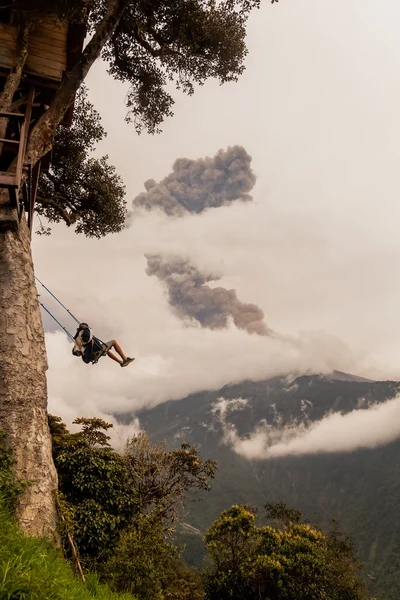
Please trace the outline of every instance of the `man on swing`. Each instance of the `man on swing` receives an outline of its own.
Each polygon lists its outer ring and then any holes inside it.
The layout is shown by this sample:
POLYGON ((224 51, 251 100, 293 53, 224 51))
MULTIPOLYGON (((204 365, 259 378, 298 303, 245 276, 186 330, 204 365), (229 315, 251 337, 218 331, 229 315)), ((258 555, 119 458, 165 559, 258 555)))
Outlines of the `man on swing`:
POLYGON ((96 363, 100 357, 106 354, 113 360, 119 363, 121 367, 125 367, 135 360, 134 358, 127 357, 123 352, 116 340, 112 340, 107 342, 102 342, 97 338, 93 336, 87 323, 80 323, 76 333, 74 337, 75 343, 72 351, 75 356, 81 356, 83 361, 87 364, 90 363, 96 363), (114 348, 121 358, 119 358, 110 350, 114 348))

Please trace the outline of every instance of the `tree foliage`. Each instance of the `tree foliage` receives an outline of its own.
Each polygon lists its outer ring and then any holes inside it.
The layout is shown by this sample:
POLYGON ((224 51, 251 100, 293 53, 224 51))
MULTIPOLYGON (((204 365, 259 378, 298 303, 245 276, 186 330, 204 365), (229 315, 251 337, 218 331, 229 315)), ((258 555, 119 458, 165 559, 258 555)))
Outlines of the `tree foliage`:
MULTIPOLYGON (((53 455, 59 479, 59 488, 72 512, 73 520, 73 534, 82 558, 89 565, 106 560, 111 548, 116 544, 119 534, 136 513, 133 497, 127 484, 126 467, 123 456, 113 451, 108 444, 108 436, 103 432, 110 427, 100 419, 94 419, 91 425, 89 419, 77 419, 83 426, 81 431, 71 434, 58 417, 49 416, 50 431, 53 437, 53 455), (103 444, 98 443, 102 438, 103 444)), ((68 552, 68 543, 64 545, 68 552)))
MULTIPOLYGON (((33 127, 27 149, 27 162, 34 165, 47 150, 57 129, 94 62, 101 57, 108 62, 110 76, 129 85, 127 97, 127 121, 133 121, 138 132, 144 129, 151 133, 158 131, 163 120, 172 114, 173 99, 170 83, 189 95, 209 78, 216 78, 221 84, 234 81, 242 74, 247 50, 245 41, 247 21, 251 10, 260 6, 261 0, 184 0, 100 0, 96 2, 89 0, 53 0, 38 0, 34 1, 16 0, 14 14, 21 15, 21 26, 29 36, 32 23, 39 17, 51 13, 86 27, 90 39, 69 70, 48 108, 33 127)), ((14 76, 7 86, 7 104, 12 102, 12 89, 16 91, 20 82, 14 76)), ((25 55, 29 50, 29 44, 25 41, 20 52, 25 55)), ((15 59, 20 63, 22 54, 15 59)), ((11 107, 2 105, 4 111, 11 107)))
MULTIPOLYGON (((29 41, 38 22, 45 17, 54 16, 72 23, 83 37, 86 30, 89 40, 82 50, 75 48, 73 62, 68 67, 68 72, 30 130, 24 163, 33 167, 53 148, 53 167, 41 176, 38 203, 38 214, 44 215, 50 222, 64 222, 69 226, 74 225, 77 233, 98 237, 121 230, 125 219, 124 188, 120 178, 106 156, 95 158, 90 153, 104 135, 97 114, 87 100, 83 86, 90 69, 97 59, 101 58, 109 64, 108 72, 115 79, 128 84, 126 121, 134 123, 137 132, 159 133, 161 123, 172 114, 174 87, 190 95, 210 77, 222 83, 235 82, 244 71, 247 49, 245 40, 247 21, 251 10, 260 7, 261 0, 138 0, 18 0, 11 1, 0 0, 0 10, 6 23, 8 15, 17 31, 15 59, 0 91, 0 109, 9 113, 20 92, 24 76, 24 66, 31 50, 29 41), (76 100, 74 123, 70 132, 61 124, 67 112, 76 100)), ((27 170, 22 173, 22 183, 27 182, 27 170)), ((50 228, 42 227, 39 233, 50 233, 50 228)), ((12 161, 7 168, 13 170, 15 166, 12 161)))
MULTIPOLYGON (((133 121, 137 131, 158 132, 164 119, 173 114, 173 86, 190 95, 209 78, 217 79, 221 84, 236 81, 243 72, 247 50, 245 41, 247 20, 252 9, 259 7, 261 0, 168 0, 52 0, 16 0, 10 4, 0 0, 0 10, 8 11, 19 31, 15 61, 0 93, 0 106, 3 111, 10 111, 21 84, 25 63, 30 51, 29 39, 38 20, 49 15, 57 16, 86 29, 90 39, 81 52, 76 51, 74 61, 46 109, 34 124, 29 137, 25 161, 33 167, 53 147, 53 164, 51 170, 41 176, 37 211, 51 222, 63 221, 85 235, 99 237, 122 229, 125 216, 124 189, 120 178, 106 156, 97 159, 90 156, 93 148, 105 135, 96 112, 87 100, 83 85, 88 72, 97 59, 102 58, 109 64, 109 74, 115 79, 128 84, 126 121, 133 121), (66 112, 76 100, 74 124, 69 132, 62 124, 66 112)), ((42 234, 50 230, 42 228, 42 234)))
POLYGON ((300 522, 300 515, 298 511, 280 505, 267 504, 267 516, 274 514, 279 517, 280 526, 276 528, 268 525, 259 527, 255 523, 255 512, 243 506, 234 506, 224 512, 212 525, 205 538, 206 547, 213 565, 206 577, 206 599, 211 600, 231 600, 268 598, 268 600, 297 600, 301 598, 309 600, 366 600, 365 589, 359 577, 361 566, 354 552, 352 541, 340 531, 335 523, 327 534, 319 528, 300 522))
POLYGON ((111 588, 117 591, 121 591, 137 595, 142 600, 201 600, 205 597, 200 575, 188 568, 179 556, 180 551, 165 538, 160 522, 151 515, 143 516, 135 523, 135 527, 128 530, 121 535, 117 546, 113 555, 103 568, 102 572, 111 588))
POLYGON ((275 521, 279 524, 286 526, 299 523, 302 521, 302 516, 301 511, 297 510, 298 509, 288 507, 285 503, 281 502, 269 502, 265 504, 265 508, 266 518, 269 520, 275 521))
MULTIPOLYGON (((54 137, 50 170, 41 174, 38 191, 36 212, 51 222, 63 221, 69 226, 75 226, 76 233, 83 233, 87 236, 99 238, 110 233, 119 232, 124 226, 126 214, 125 189, 121 179, 113 166, 109 164, 107 155, 97 159, 91 155, 97 145, 107 134, 102 126, 100 116, 88 100, 86 87, 82 87, 76 98, 73 122, 69 128, 61 124, 54 137)), ((48 232, 41 229, 41 233, 48 232)))
MULTIPOLYGON (((106 432, 113 426, 99 418, 78 418, 73 422, 82 426, 81 431, 70 433, 59 417, 49 416, 49 423, 53 441, 53 454, 59 478, 59 487, 72 520, 73 535, 84 563, 89 566, 118 565, 121 570, 120 576, 115 576, 115 587, 122 591, 130 589, 129 585, 123 586, 123 582, 132 575, 124 574, 124 562, 139 542, 145 544, 154 545, 154 552, 161 551, 151 559, 157 566, 159 577, 162 570, 160 560, 172 547, 167 538, 188 496, 194 491, 210 489, 209 480, 214 477, 215 465, 211 460, 202 461, 194 448, 183 444, 181 449, 169 451, 163 445, 153 446, 144 432, 129 441, 123 453, 115 452, 110 446, 106 432)), ((170 559, 178 560, 179 553, 170 551, 170 559)), ((108 574, 111 569, 104 567, 108 574)), ((69 552, 67 542, 64 547, 69 552)), ((138 562, 138 569, 142 568, 138 562)))
POLYGON ((188 495, 196 491, 211 491, 209 480, 214 478, 216 470, 216 461, 207 460, 203 462, 200 458, 196 448, 184 443, 177 450, 167 451, 165 443, 153 445, 145 432, 141 432, 127 443, 125 455, 130 483, 140 515, 152 512, 158 515, 167 528, 174 523, 180 514, 188 495))
POLYGON ((189 95, 194 92, 196 84, 201 85, 210 77, 217 79, 221 84, 236 80, 244 69, 244 60, 247 53, 245 42, 245 26, 250 10, 261 3, 256 0, 226 0, 217 3, 213 0, 192 0, 184 2, 180 0, 156 1, 141 0, 137 2, 128 2, 114 34, 102 51, 102 56, 110 63, 110 72, 116 79, 131 84, 127 99, 128 112, 127 121, 133 120, 138 131, 145 129, 152 133, 156 131, 166 116, 172 115, 173 98, 167 86, 169 81, 174 82, 176 87, 189 95))

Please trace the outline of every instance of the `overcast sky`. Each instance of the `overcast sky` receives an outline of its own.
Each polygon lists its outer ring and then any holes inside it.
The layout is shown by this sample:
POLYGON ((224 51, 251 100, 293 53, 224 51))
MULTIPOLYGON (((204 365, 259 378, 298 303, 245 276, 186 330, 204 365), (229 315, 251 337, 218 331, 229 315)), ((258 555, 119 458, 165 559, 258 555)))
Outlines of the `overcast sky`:
POLYGON ((55 227, 51 238, 34 236, 33 249, 36 273, 80 319, 88 321, 102 339, 116 338, 127 353, 136 357, 136 362, 124 370, 105 357, 97 366, 87 366, 72 356, 70 344, 63 333, 47 333, 50 411, 70 420, 76 416, 133 409, 249 377, 260 378, 292 370, 328 370, 335 368, 377 378, 400 378, 400 180, 400 39, 398 32, 400 5, 396 0, 282 0, 273 6, 265 0, 263 9, 254 13, 249 23, 247 69, 238 83, 221 87, 210 81, 192 97, 176 96, 175 115, 165 123, 161 136, 136 135, 133 127, 124 123, 126 87, 110 79, 102 62, 95 65, 87 81, 92 102, 100 112, 108 135, 98 152, 107 153, 125 181, 129 206, 149 178, 159 181, 169 174, 175 159, 214 156, 217 151, 239 143, 250 154, 257 179, 252 203, 239 203, 180 218, 151 213, 136 220, 128 230, 100 241, 86 240, 65 227, 55 227), (146 274, 146 253, 164 254, 169 251, 221 277, 217 285, 236 289, 239 300, 258 304, 264 312, 267 326, 296 342, 251 335, 232 326, 218 332, 187 324, 171 312, 163 282, 146 274))

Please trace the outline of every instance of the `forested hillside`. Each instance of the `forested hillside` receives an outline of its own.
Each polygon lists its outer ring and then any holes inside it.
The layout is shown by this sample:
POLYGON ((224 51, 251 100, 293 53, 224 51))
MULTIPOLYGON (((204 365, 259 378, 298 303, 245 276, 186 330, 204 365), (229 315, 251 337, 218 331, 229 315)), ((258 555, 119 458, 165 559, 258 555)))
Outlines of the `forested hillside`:
POLYGON ((198 393, 181 400, 168 402, 139 415, 142 427, 147 430, 154 441, 166 439, 171 447, 177 447, 183 440, 193 444, 204 454, 218 461, 218 471, 210 493, 204 496, 201 503, 192 503, 188 512, 182 538, 187 542, 186 559, 194 564, 200 564, 204 554, 201 536, 219 514, 234 503, 248 503, 263 506, 265 502, 281 500, 300 509, 309 520, 326 523, 333 517, 355 538, 360 558, 365 563, 371 592, 380 600, 397 600, 400 596, 400 441, 371 449, 358 450, 351 452, 276 458, 267 460, 248 460, 240 456, 223 442, 223 425, 215 409, 221 398, 228 400, 225 421, 234 425, 240 437, 249 434, 262 419, 281 427, 294 421, 318 420, 329 411, 347 412, 374 402, 380 403, 396 395, 398 387, 396 382, 374 382, 336 373, 332 377, 310 376, 299 377, 294 382, 284 378, 227 386, 215 392, 198 393), (228 402, 244 398, 242 403, 228 402))

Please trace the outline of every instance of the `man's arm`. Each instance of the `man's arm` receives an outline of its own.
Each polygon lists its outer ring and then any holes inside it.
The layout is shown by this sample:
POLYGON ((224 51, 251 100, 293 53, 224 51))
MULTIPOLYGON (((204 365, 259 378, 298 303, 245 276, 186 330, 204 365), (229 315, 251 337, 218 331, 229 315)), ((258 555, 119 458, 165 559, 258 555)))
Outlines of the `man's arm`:
POLYGON ((86 344, 90 341, 91 336, 91 332, 89 328, 88 327, 83 329, 82 336, 81 338, 83 343, 86 344))

